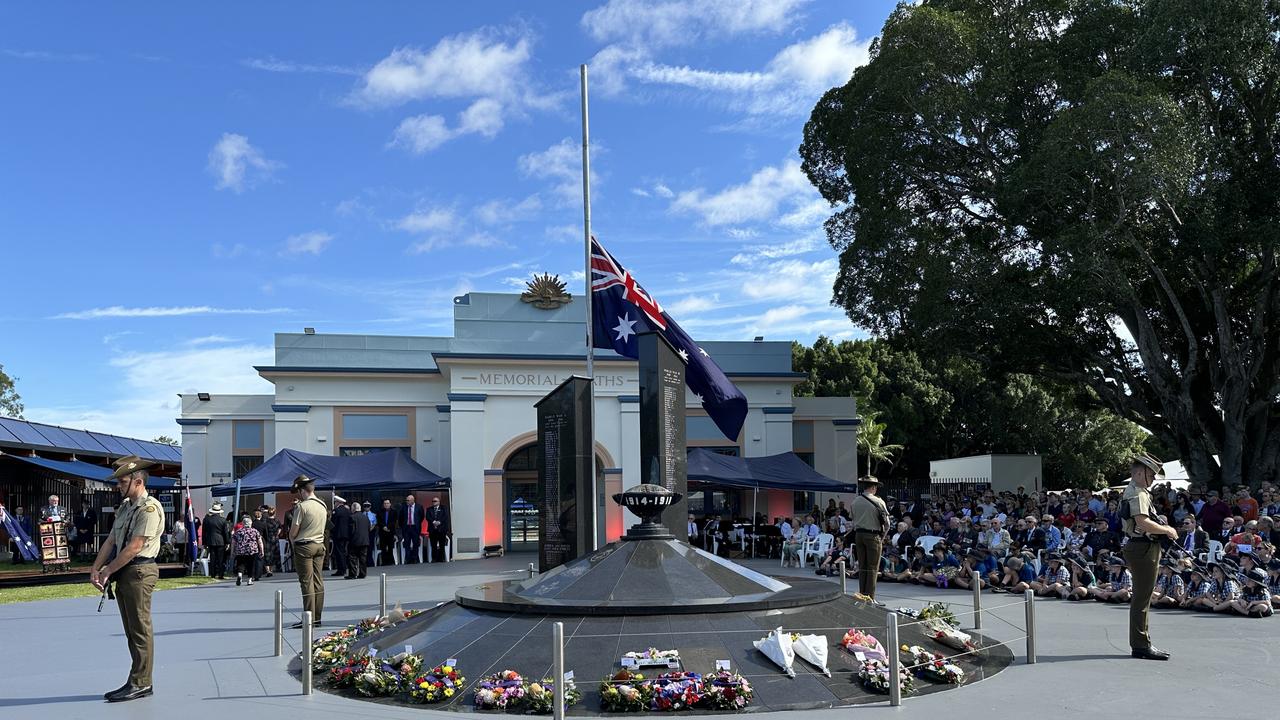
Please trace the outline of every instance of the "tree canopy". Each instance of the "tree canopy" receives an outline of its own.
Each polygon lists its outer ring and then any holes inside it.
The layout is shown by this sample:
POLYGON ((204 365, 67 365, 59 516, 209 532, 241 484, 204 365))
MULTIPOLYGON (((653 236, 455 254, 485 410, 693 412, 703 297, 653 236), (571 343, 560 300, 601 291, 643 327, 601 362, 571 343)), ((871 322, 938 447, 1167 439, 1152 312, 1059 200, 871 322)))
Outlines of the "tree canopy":
POLYGON ((16 389, 17 378, 12 378, 4 372, 3 365, 0 365, 0 416, 23 418, 24 406, 16 389))
POLYGON ((809 377, 795 388, 796 395, 854 396, 868 434, 859 433, 859 452, 873 454, 871 473, 912 480, 927 477, 930 460, 990 453, 1037 453, 1043 457, 1046 485, 1052 488, 1107 486, 1127 476, 1129 457, 1144 450, 1149 437, 1140 427, 1081 399, 1078 389, 1023 374, 995 375, 976 361, 965 357, 922 358, 910 350, 897 350, 884 340, 833 341, 821 336, 812 347, 793 344, 793 367, 809 377))
POLYGON ((833 297, 855 323, 922 353, 968 357, 999 375, 1022 373, 1088 391, 1088 400, 1150 430, 1185 461, 1193 479, 1214 484, 1276 480, 1280 449, 1280 346, 1277 265, 1280 201, 1280 0, 928 0, 898 6, 872 48, 871 61, 819 100, 804 130, 803 171, 836 210, 825 226, 841 259, 833 297))

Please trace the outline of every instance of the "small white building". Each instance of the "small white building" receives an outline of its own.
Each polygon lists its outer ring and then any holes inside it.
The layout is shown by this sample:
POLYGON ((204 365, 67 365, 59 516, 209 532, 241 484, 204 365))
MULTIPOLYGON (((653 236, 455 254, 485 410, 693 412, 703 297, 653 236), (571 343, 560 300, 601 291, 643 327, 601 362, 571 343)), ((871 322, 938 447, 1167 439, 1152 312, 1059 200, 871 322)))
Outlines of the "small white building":
POLYGON ((1043 489, 1042 456, 1027 454, 988 454, 984 455, 930 461, 930 485, 943 491, 947 485, 986 486, 997 492, 1015 492, 1020 486, 1029 494, 1043 489))
MULTIPOLYGON (((453 481, 446 503, 452 511, 455 557, 475 557, 484 545, 501 543, 516 551, 536 548, 537 518, 529 515, 527 499, 536 495, 535 402, 572 374, 585 372, 583 308, 576 298, 556 309, 538 309, 515 294, 472 293, 454 298, 454 335, 449 337, 284 333, 275 335, 275 364, 255 369, 275 386, 272 395, 220 395, 216 389, 181 397, 184 473, 193 485, 224 482, 244 475, 284 448, 326 455, 353 455, 386 448, 406 448, 421 465, 453 481)), ((688 445, 739 456, 760 456, 792 451, 828 477, 851 482, 856 472, 856 407, 853 398, 792 398, 792 390, 805 376, 792 370, 790 341, 704 342, 704 348, 748 398, 749 412, 739 438, 725 439, 691 393, 686 399, 688 445)), ((596 350, 596 452, 604 537, 611 542, 623 533, 623 511, 604 499, 639 482, 639 393, 636 363, 608 351, 596 350)), ((749 491, 691 491, 690 512, 750 516, 753 498, 749 491)), ((825 500, 812 494, 774 491, 758 494, 758 511, 772 517, 793 514, 825 500)), ((246 497, 245 506, 263 502, 281 504, 286 498, 246 497)), ((209 505, 208 494, 194 499, 200 513, 209 505)), ((376 494, 362 498, 380 504, 384 498, 376 494)), ((404 498, 387 496, 397 506, 404 498)))

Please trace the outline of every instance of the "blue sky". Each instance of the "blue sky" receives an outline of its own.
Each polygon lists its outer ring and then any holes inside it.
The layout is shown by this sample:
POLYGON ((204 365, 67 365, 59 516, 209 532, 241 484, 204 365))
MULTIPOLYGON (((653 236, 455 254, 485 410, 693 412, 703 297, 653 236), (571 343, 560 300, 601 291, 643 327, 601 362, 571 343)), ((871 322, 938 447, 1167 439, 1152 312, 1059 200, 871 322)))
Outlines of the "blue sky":
POLYGON ((580 122, 577 66, 590 64, 594 233, 694 336, 703 339, 800 339, 861 334, 828 302, 837 261, 820 228, 829 211, 799 171, 797 150, 810 108, 826 88, 845 82, 894 5, 889 1, 783 0, 597 0, 593 2, 335 3, 180 6, 172 4, 26 3, 0 6, 0 78, 6 111, 0 114, 0 220, 7 293, 0 314, 0 363, 18 379, 29 419, 145 437, 176 435, 176 392, 271 392, 250 366, 271 362, 272 333, 312 326, 325 333, 450 334, 452 296, 469 291, 515 291, 535 271, 559 273, 581 292, 580 122))

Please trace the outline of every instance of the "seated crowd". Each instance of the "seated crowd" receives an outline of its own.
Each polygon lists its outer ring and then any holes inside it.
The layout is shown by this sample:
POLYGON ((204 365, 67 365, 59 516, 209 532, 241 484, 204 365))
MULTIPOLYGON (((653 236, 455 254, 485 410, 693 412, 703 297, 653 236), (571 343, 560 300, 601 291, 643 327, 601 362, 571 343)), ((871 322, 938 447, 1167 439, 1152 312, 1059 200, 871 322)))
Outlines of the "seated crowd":
MULTIPOLYGON (((1126 539, 1121 531, 1120 492, 953 493, 911 503, 885 498, 892 520, 897 524, 886 542, 880 565, 880 580, 971 589, 975 578, 997 593, 1029 590, 1042 597, 1128 603, 1133 581, 1121 555, 1126 539)), ((1280 493, 1265 485, 1255 500, 1245 488, 1224 497, 1218 491, 1176 491, 1166 484, 1151 488, 1157 513, 1179 530, 1178 540, 1166 542, 1152 605, 1261 617, 1280 607, 1280 493)), ((850 549, 853 538, 835 531, 832 546, 815 560, 818 575, 836 575, 843 557, 848 578, 858 575, 850 549)), ((798 530, 790 527, 791 520, 778 520, 786 539, 782 547, 784 561, 792 561, 806 537, 832 529, 821 530, 812 515, 798 530)), ((821 524, 825 528, 844 526, 826 514, 821 524)))

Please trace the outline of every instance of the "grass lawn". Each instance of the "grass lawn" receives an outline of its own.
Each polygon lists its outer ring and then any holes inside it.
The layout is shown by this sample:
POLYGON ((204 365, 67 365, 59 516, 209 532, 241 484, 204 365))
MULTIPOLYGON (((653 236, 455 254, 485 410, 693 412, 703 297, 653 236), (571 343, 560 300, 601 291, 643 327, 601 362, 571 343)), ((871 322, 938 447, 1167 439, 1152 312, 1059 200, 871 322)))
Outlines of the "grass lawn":
MULTIPOLYGON (((6 604, 44 600, 100 596, 101 593, 86 581, 81 583, 50 585, 5 589, 0 591, 0 604, 6 604)), ((156 591, 192 587, 218 581, 214 578, 209 578, 201 576, 188 576, 190 577, 164 578, 157 581, 156 591)))

